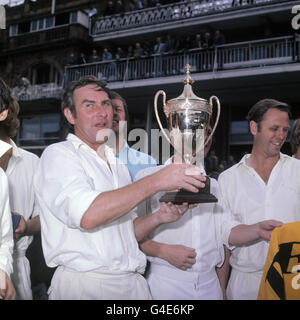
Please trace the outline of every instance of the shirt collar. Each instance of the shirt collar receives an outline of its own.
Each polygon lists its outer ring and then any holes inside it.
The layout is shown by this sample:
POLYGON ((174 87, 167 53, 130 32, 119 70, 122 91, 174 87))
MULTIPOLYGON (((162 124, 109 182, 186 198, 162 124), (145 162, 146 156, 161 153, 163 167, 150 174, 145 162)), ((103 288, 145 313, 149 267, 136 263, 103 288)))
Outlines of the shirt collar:
MULTIPOLYGON (((93 153, 98 155, 97 152, 80 139, 79 137, 73 134, 69 133, 66 139, 66 140, 71 142, 77 151, 78 150, 82 148, 89 152, 93 153)), ((105 155, 109 158, 113 155, 113 151, 106 143, 104 146, 105 150, 104 148, 105 155)))
MULTIPOLYGON (((246 160, 252 155, 250 154, 245 154, 237 165, 238 166, 244 165, 245 166, 249 166, 246 164, 246 160)), ((280 152, 280 156, 279 161, 283 161, 287 158, 289 157, 289 156, 280 152)))
POLYGON ((11 138, 10 141, 10 145, 11 145, 13 150, 12 155, 12 157, 18 158, 22 158, 22 157, 21 153, 19 149, 15 143, 11 138))
POLYGON ((8 150, 12 148, 13 147, 9 144, 1 140, 0 141, 0 157, 8 151, 8 150))

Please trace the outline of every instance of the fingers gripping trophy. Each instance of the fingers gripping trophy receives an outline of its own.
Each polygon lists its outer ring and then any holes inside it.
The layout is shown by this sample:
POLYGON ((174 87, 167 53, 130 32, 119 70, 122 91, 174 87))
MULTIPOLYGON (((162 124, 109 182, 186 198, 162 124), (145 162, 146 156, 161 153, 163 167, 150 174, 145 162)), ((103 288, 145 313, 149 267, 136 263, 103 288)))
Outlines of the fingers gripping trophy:
MULTIPOLYGON (((211 138, 218 124, 220 113, 220 104, 219 99, 215 96, 211 96, 208 101, 198 97, 193 93, 192 88, 193 81, 190 75, 190 67, 187 63, 186 68, 186 76, 184 80, 184 89, 182 93, 179 97, 170 100, 166 102, 166 94, 163 90, 159 90, 155 95, 154 104, 155 114, 161 130, 167 140, 181 156, 186 163, 196 165, 197 170, 192 172, 186 172, 186 174, 205 174, 204 165, 204 148, 211 138), (158 111, 157 102, 160 95, 163 95, 163 107, 164 113, 167 119, 168 129, 168 134, 162 126, 158 111), (214 100, 217 107, 217 114, 215 119, 215 123, 210 134, 206 135, 210 127, 210 123, 213 112, 214 100)), ((177 204, 185 202, 192 203, 200 203, 217 202, 217 198, 210 193, 210 179, 207 177, 205 184, 205 188, 199 189, 198 194, 183 190, 177 190, 167 193, 160 198, 160 202, 171 202, 177 204)))

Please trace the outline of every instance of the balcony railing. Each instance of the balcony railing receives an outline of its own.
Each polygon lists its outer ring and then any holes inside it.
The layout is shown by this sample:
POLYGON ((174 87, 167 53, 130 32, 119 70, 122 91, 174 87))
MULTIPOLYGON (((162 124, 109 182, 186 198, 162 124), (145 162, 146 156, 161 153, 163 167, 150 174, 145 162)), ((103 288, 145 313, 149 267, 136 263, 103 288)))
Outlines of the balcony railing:
POLYGON ((32 85, 17 87, 13 88, 12 92, 15 97, 16 97, 18 101, 29 101, 41 99, 48 99, 52 98, 56 99, 60 99, 62 94, 62 87, 54 83, 46 83, 48 84, 32 85))
POLYGON ((218 0, 210 1, 201 0, 197 1, 184 1, 177 3, 151 8, 109 16, 100 16, 102 17, 93 16, 90 21, 90 36, 97 36, 105 33, 152 25, 176 21, 177 20, 188 19, 219 12, 234 10, 238 7, 240 8, 265 5, 271 3, 286 2, 283 0, 242 0, 241 5, 239 0, 234 1, 232 0, 218 0))
POLYGON ((59 41, 66 41, 72 39, 86 40, 87 34, 87 29, 78 24, 71 24, 73 25, 68 25, 56 27, 40 31, 37 31, 29 33, 22 34, 10 37, 6 50, 13 50, 19 48, 31 46, 36 45, 40 45, 47 44, 59 41))
POLYGON ((291 36, 274 38, 253 41, 228 44, 205 50, 192 49, 182 53, 161 55, 154 55, 137 59, 123 59, 92 63, 82 65, 70 66, 65 67, 65 85, 70 81, 78 79, 82 76, 88 75, 92 75, 110 82, 135 80, 177 75, 184 73, 184 68, 187 62, 191 65, 191 71, 200 73, 205 72, 218 72, 226 70, 247 68, 289 63, 300 61, 300 41, 291 36))

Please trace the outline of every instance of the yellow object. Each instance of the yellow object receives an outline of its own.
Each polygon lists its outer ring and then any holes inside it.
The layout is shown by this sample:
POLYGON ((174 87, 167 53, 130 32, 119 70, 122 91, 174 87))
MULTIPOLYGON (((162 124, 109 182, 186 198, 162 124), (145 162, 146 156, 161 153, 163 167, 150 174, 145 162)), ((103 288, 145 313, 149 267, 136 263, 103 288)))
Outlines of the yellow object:
POLYGON ((258 300, 300 300, 300 222, 286 223, 280 227, 275 229, 272 233, 267 257, 258 295, 258 300))

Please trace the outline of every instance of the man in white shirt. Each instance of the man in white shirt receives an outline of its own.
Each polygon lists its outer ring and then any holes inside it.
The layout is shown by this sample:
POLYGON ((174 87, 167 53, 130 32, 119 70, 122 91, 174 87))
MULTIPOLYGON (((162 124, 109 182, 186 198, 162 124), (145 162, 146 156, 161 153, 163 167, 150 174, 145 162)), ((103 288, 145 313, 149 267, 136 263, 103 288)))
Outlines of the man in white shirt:
POLYGON ((141 152, 129 147, 128 143, 125 139, 127 132, 127 126, 129 126, 129 117, 127 104, 125 100, 116 92, 110 90, 110 97, 112 101, 114 111, 113 124, 112 128, 115 133, 116 140, 115 143, 116 155, 127 167, 129 171, 132 181, 134 181, 135 176, 140 170, 157 165, 156 160, 148 154, 141 152))
MULTIPOLYGON (((240 162, 222 173, 218 180, 224 201, 229 208, 233 218, 243 223, 251 224, 264 219, 274 219, 286 222, 300 221, 300 165, 299 161, 279 152, 285 141, 289 130, 289 119, 290 109, 287 104, 273 99, 263 99, 255 104, 249 112, 247 118, 249 122, 250 131, 253 136, 253 145, 251 153, 244 156, 240 162)), ((232 269, 227 289, 227 295, 229 299, 257 299, 258 290, 267 254, 269 241, 261 240, 248 245, 232 250, 230 261, 232 269)))
MULTIPOLYGON (((195 207, 188 210, 180 220, 159 226, 150 236, 141 243, 140 247, 147 255, 150 262, 150 266, 146 276, 153 298, 157 300, 220 300, 225 298, 225 274, 222 266, 224 259, 224 244, 230 248, 235 245, 239 246, 262 237, 269 239, 271 229, 280 224, 275 221, 270 220, 251 225, 243 225, 233 219, 228 218, 229 213, 224 205, 216 180, 211 178, 211 191, 218 199, 218 203, 202 203, 195 207)), ((159 206, 159 199, 163 193, 158 193, 138 206, 138 215, 143 216, 155 212, 159 206)), ((137 174, 136 180, 158 171, 162 170, 163 166, 145 169, 137 174)), ((210 147, 209 141, 205 147, 204 154, 206 155, 210 147)))
POLYGON ((13 254, 13 269, 12 280, 16 290, 16 298, 22 300, 31 300, 32 296, 30 276, 30 267, 29 262, 25 255, 27 249, 32 240, 32 235, 40 230, 40 223, 33 190, 33 176, 38 164, 38 156, 17 147, 11 138, 15 136, 19 123, 18 117, 19 107, 18 103, 11 94, 11 91, 1 78, 0 83, 1 101, 0 110, 7 110, 7 114, 0 122, 0 140, 8 146, 7 150, 0 158, 0 166, 7 175, 9 187, 9 199, 11 212, 20 215, 20 221, 14 233, 15 242, 13 254))
MULTIPOLYGON (((11 300, 15 299, 16 293, 12 282, 9 275, 13 272, 12 259, 12 255, 14 242, 13 241, 12 221, 10 212, 9 201, 8 184, 6 175, 0 167, 0 299, 11 300)), ((0 157, 7 151, 9 147, 0 140, 0 157)), ((3 112, 6 113, 4 109, 0 114, 0 121, 3 116, 3 112)))
POLYGON ((84 77, 69 84, 64 93, 62 104, 63 113, 70 124, 74 126, 74 134, 69 134, 66 141, 54 144, 46 148, 41 158, 34 180, 34 186, 41 212, 41 229, 43 250, 46 262, 51 267, 57 267, 49 289, 49 299, 151 299, 146 281, 142 275, 145 269, 146 257, 139 249, 138 242, 162 223, 177 220, 187 208, 186 204, 179 206, 165 204, 152 216, 144 218, 137 218, 134 209, 138 203, 160 191, 182 188, 195 192, 204 185, 205 177, 185 175, 185 171, 190 165, 170 165, 158 173, 132 184, 129 173, 125 165, 115 157, 113 152, 105 143, 112 127, 113 111, 108 89, 102 87, 102 83, 94 77, 84 77))

